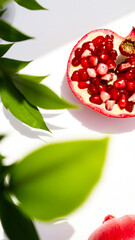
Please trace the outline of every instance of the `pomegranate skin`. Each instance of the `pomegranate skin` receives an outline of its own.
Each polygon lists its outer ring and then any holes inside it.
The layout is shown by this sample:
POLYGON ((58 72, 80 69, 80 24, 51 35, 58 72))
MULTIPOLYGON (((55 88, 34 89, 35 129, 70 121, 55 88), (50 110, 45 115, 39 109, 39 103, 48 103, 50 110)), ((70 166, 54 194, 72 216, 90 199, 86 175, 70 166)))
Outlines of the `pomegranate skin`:
MULTIPOLYGON (((71 80, 71 76, 73 69, 72 65, 71 67, 71 62, 76 48, 82 46, 82 44, 85 44, 85 42, 92 41, 92 37, 94 38, 99 35, 103 34, 104 36, 107 35, 113 35, 116 40, 117 43, 118 41, 118 46, 115 46, 114 50, 117 49, 117 51, 118 51, 120 43, 126 38, 120 36, 116 33, 108 29, 96 29, 98 30, 94 30, 88 33, 79 40, 72 50, 70 55, 69 58, 67 66, 67 80, 70 88, 73 93, 80 102, 89 108, 108 117, 119 118, 124 118, 135 117, 135 110, 131 111, 133 112, 128 112, 124 109, 125 110, 117 109, 113 110, 115 111, 108 111, 104 106, 103 108, 103 104, 99 105, 99 106, 88 101, 88 96, 86 100, 85 96, 86 94, 86 88, 82 95, 79 90, 78 92, 77 86, 74 85, 77 83, 73 83, 71 80)), ((130 38, 135 39, 135 30, 134 27, 130 33, 127 37, 130 38)), ((115 45, 117 45, 116 42, 115 45)), ((110 58, 111 60, 111 57, 110 58)))
POLYGON ((135 215, 125 215, 125 216, 118 218, 111 218, 103 223, 103 224, 92 233, 88 239, 89 240, 135 240, 135 215))

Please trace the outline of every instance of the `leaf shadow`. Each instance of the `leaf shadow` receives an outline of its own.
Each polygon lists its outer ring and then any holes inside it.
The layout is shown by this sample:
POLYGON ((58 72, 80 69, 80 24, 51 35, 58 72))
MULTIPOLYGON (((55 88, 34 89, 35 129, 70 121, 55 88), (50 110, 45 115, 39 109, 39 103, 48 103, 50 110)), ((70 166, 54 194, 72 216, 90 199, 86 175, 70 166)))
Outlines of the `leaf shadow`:
POLYGON ((51 239, 60 240, 69 240, 74 233, 74 229, 73 228, 68 222, 64 221, 62 222, 58 222, 49 224, 40 222, 36 222, 36 226, 38 231, 40 234, 40 239, 43 240, 53 240, 51 239))
POLYGON ((122 119, 112 118, 105 116, 90 109, 79 102, 79 101, 74 95, 71 91, 68 85, 66 75, 65 73, 61 86, 61 93, 63 97, 74 104, 78 105, 81 108, 73 110, 69 110, 70 114, 75 118, 82 123, 82 125, 94 131, 107 134, 112 134, 129 132, 134 130, 135 128, 135 118, 128 118, 122 119))

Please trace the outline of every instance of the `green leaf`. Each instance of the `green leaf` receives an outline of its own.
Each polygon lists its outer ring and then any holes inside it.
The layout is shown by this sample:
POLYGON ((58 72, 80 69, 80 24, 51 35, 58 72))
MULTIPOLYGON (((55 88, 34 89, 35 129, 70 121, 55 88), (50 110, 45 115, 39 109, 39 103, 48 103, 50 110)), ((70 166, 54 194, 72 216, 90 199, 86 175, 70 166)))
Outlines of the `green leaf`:
POLYGON ((9 109, 12 114, 21 121, 30 126, 34 128, 37 128, 49 131, 49 130, 46 125, 41 114, 37 108, 29 103, 19 91, 17 90, 9 79, 5 77, 5 78, 2 82, 1 95, 1 99, 6 109, 9 109))
POLYGON ((28 80, 34 82, 39 83, 47 77, 50 75, 42 76, 37 76, 27 75, 21 74, 17 74, 14 76, 23 80, 28 80))
POLYGON ((36 230, 33 223, 30 218, 20 211, 19 207, 17 206, 5 199, 1 199, 0 201, 1 207, 1 220, 3 228, 6 234, 10 240, 32 240, 39 240, 36 230))
POLYGON ((13 44, 0 44, 0 58, 11 48, 13 44))
POLYGON ((11 0, 0 0, 0 8, 3 8, 4 4, 5 4, 11 0))
POLYGON ((21 32, 15 28, 13 27, 8 23, 1 19, 0 20, 0 38, 2 38, 4 40, 11 42, 15 42, 22 41, 30 39, 32 39, 32 37, 26 35, 21 32))
POLYGON ((107 147, 108 139, 104 139, 100 140, 94 140, 92 141, 88 140, 51 144, 43 147, 27 156, 12 168, 10 182, 10 191, 16 196, 20 202, 20 207, 29 215, 41 220, 52 220, 63 216, 69 213, 75 209, 84 201, 99 179, 103 166, 107 147))
POLYGON ((0 135, 0 141, 6 136, 4 135, 0 135))
POLYGON ((21 79, 18 77, 13 75, 12 80, 14 84, 17 88, 26 98, 30 103, 37 106, 41 108, 48 109, 57 109, 70 108, 74 108, 77 107, 67 102, 63 99, 62 99, 57 95, 50 89, 47 86, 33 82, 28 79, 21 79))
POLYGON ((48 9, 44 8, 40 5, 39 5, 37 1, 33 0, 28 0, 30 1, 26 0, 14 0, 14 1, 23 7, 24 7, 30 10, 46 10, 48 9))
POLYGON ((4 13, 5 13, 6 9, 0 9, 0 16, 1 18, 4 13))
POLYGON ((23 61, 17 60, 6 58, 1 58, 0 61, 0 69, 5 70, 5 72, 9 72, 14 73, 19 71, 28 65, 31 61, 23 61))

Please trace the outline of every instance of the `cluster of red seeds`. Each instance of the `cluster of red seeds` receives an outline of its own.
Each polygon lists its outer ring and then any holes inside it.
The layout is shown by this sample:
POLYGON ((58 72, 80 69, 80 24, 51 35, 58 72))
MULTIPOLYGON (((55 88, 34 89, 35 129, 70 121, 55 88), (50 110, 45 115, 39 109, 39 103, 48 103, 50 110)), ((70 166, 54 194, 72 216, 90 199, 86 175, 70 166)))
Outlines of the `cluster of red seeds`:
POLYGON ((134 107, 135 101, 135 55, 132 56, 125 59, 125 61, 116 66, 116 61, 119 56, 118 56, 117 52, 114 48, 114 35, 108 35, 104 36, 98 36, 91 41, 86 41, 88 42, 83 43, 81 47, 77 47, 74 52, 74 56, 72 60, 72 65, 75 67, 79 67, 73 73, 71 77, 71 81, 77 81, 80 89, 86 89, 90 95, 89 101, 93 103, 99 105, 105 102, 105 106, 108 111, 112 110, 115 104, 119 104, 118 105, 120 109, 125 109, 129 112, 132 112, 134 107))

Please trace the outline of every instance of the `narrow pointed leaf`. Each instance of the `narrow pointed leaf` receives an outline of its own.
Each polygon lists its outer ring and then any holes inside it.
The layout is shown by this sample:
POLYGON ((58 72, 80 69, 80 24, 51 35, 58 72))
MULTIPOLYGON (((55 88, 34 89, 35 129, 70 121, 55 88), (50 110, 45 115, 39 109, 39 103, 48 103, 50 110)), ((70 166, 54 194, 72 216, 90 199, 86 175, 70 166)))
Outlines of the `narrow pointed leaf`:
POLYGON ((7 72, 9 72, 14 73, 19 71, 28 65, 31 61, 23 61, 17 60, 6 58, 5 59, 4 57, 0 59, 0 69, 5 70, 7 72))
POLYGON ((2 83, 1 94, 1 99, 5 108, 9 110, 15 117, 24 123, 34 128, 37 128, 49 131, 49 130, 46 125, 41 114, 37 108, 29 103, 24 97, 14 86, 10 80, 5 78, 2 83))
POLYGON ((0 8, 3 8, 4 4, 5 4, 11 0, 0 0, 0 8))
POLYGON ((0 142, 5 136, 4 135, 0 135, 0 142))
POLYGON ((73 108, 77 106, 75 106, 62 99, 57 95, 50 89, 47 86, 33 82, 28 79, 21 79, 16 76, 15 78, 15 75, 12 79, 13 82, 18 89, 26 98, 30 103, 37 106, 41 108, 48 109, 58 109, 69 108, 73 108))
POLYGON ((27 156, 12 168, 11 175, 10 190, 17 197, 20 202, 20 207, 29 215, 41 220, 50 220, 61 217, 69 213, 75 209, 84 201, 99 179, 101 174, 104 163, 108 139, 104 139, 100 140, 94 140, 92 141, 88 140, 51 144, 41 148, 27 156))
POLYGON ((46 10, 48 9, 44 8, 40 5, 39 4, 37 1, 33 0, 28 0, 30 1, 26 0, 14 0, 15 2, 24 7, 30 10, 46 10))
POLYGON ((4 13, 5 13, 6 9, 0 9, 0 16, 1 18, 4 13))
POLYGON ((25 215, 20 210, 18 206, 17 206, 5 199, 1 199, 0 201, 1 207, 1 220, 3 228, 6 234, 10 240, 31 240, 29 239, 35 240, 39 240, 39 238, 33 223, 30 218, 25 215))
POLYGON ((37 76, 27 75, 21 74, 17 74, 14 76, 23 80, 28 80, 33 82, 40 83, 42 81, 47 77, 48 77, 48 75, 44 76, 37 76))
POLYGON ((26 35, 21 32, 15 28, 13 27, 8 23, 1 19, 0 20, 0 38, 2 38, 4 40, 11 42, 15 42, 22 41, 30 39, 32 39, 32 37, 26 35))
POLYGON ((13 44, 0 44, 0 57, 1 57, 11 48, 13 44))

